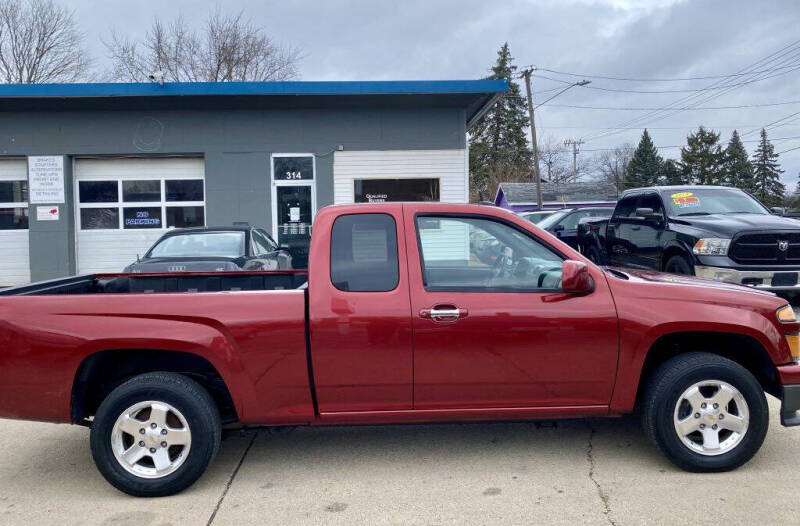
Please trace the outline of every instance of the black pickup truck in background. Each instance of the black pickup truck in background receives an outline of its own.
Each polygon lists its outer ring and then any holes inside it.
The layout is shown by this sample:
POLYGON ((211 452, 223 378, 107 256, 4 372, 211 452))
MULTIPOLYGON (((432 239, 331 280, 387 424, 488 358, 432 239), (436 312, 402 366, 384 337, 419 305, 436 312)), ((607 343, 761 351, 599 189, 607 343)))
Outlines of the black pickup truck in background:
POLYGON ((645 268, 747 285, 777 292, 800 292, 800 221, 775 215, 749 194, 734 188, 711 186, 666 186, 634 189, 623 193, 610 219, 590 222, 580 240, 582 253, 597 263, 624 267, 645 268))

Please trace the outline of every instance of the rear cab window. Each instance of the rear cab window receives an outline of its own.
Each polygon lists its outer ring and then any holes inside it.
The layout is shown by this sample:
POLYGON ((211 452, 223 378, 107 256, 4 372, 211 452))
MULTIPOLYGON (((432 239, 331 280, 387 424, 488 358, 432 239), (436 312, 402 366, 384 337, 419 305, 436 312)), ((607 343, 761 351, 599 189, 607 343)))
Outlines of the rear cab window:
POLYGON ((338 290, 349 292, 386 292, 394 290, 399 282, 399 270, 396 222, 392 216, 387 214, 353 214, 336 217, 331 232, 331 261, 330 273, 331 281, 338 290))

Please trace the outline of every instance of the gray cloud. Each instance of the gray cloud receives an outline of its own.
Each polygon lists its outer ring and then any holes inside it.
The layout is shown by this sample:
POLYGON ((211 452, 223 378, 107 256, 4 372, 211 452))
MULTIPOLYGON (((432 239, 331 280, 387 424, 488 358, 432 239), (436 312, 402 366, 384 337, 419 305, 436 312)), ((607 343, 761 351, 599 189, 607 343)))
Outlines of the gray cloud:
MULTIPOLYGON (((553 0, 488 2, 476 0, 411 0, 388 2, 369 0, 254 2, 228 0, 224 9, 243 10, 280 42, 301 48, 306 56, 299 67, 304 80, 479 78, 488 72, 498 47, 507 40, 519 65, 533 64, 554 69, 627 77, 677 77, 732 73, 796 40, 800 6, 796 1, 553 0)), ((216 2, 197 0, 158 1, 74 0, 69 3, 83 27, 99 67, 106 63, 105 51, 99 40, 113 29, 130 36, 142 35, 154 16, 171 18, 179 14, 198 25, 216 2)), ((744 132, 800 110, 800 104, 767 108, 683 112, 663 120, 647 122, 657 146, 683 144, 687 132, 702 123, 718 130, 727 141, 733 126, 744 132)), ((611 127, 637 116, 636 112, 582 110, 544 106, 539 112, 540 137, 591 137, 601 127, 611 127)), ((799 99, 800 71, 742 87, 707 104, 712 105, 736 105, 799 99)), ((625 94, 573 88, 552 103, 609 106, 662 106, 680 98, 683 94, 625 94)), ((596 80, 592 86, 633 89, 692 89, 705 86, 712 81, 676 83, 633 83, 596 80)), ((585 149, 604 148, 638 140, 640 128, 587 142, 585 149)), ((800 167, 800 149, 782 156, 785 182, 794 187, 800 167)), ((800 135, 800 121, 771 131, 774 138, 800 135)), ((775 141, 777 151, 800 145, 800 139, 775 141)), ((535 89, 546 90, 559 84, 537 79, 535 89)), ((664 149, 665 156, 677 156, 677 149, 664 149)), ((756 145, 745 143, 751 153, 756 145)))

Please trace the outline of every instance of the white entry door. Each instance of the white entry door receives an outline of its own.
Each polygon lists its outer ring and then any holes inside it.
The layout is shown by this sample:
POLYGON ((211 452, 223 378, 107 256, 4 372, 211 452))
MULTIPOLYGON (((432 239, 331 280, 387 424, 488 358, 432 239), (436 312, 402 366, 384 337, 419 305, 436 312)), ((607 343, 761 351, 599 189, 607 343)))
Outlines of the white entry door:
POLYGON ((29 232, 28 227, 28 204, 27 165, 25 159, 0 159, 0 287, 24 284, 30 282, 29 232))
POLYGON ((272 215, 273 237, 279 244, 287 246, 292 256, 292 264, 294 268, 307 268, 309 247, 312 229, 312 225, 316 210, 315 173, 315 160, 313 154, 273 154, 271 160, 273 177, 271 203, 272 215))
POLYGON ((205 226, 205 201, 204 160, 200 158, 76 158, 74 169, 75 181, 77 266, 79 274, 94 273, 121 272, 125 266, 136 260, 137 255, 143 256, 158 238, 171 228, 205 226))

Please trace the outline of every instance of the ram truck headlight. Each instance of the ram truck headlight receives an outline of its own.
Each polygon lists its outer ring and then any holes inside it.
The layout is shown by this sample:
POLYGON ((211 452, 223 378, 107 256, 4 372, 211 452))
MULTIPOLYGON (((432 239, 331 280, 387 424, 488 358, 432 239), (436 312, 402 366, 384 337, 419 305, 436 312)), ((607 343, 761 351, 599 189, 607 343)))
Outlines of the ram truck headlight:
MULTIPOLYGON (((800 334, 787 334, 785 336, 793 359, 796 364, 800 365, 800 334)), ((797 322, 795 311, 791 305, 787 304, 777 310, 776 313, 778 320, 782 323, 793 323, 797 322)))
POLYGON ((727 255, 731 240, 726 238, 702 238, 693 246, 693 253, 697 255, 727 255))

